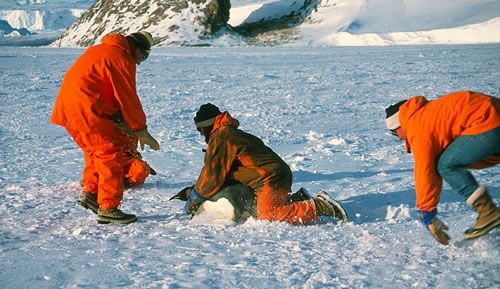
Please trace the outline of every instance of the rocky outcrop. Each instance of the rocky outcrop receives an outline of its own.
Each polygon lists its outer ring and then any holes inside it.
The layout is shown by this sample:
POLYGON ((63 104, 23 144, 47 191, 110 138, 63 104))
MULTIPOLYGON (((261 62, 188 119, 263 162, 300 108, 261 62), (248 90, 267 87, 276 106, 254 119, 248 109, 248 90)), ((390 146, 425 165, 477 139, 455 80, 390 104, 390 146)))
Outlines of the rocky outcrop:
POLYGON ((141 30, 147 30, 154 36, 159 46, 164 46, 172 44, 185 45, 196 45, 200 40, 208 37, 226 25, 229 18, 230 0, 97 0, 95 4, 91 7, 69 28, 52 45, 59 47, 85 47, 96 43, 105 35, 111 33, 122 33, 126 34, 141 30))
POLYGON ((0 37, 5 36, 22 36, 31 35, 34 34, 25 28, 23 28, 17 29, 12 27, 8 22, 4 20, 0 20, 0 37))
MULTIPOLYGON (((239 25, 230 29, 246 37, 246 42, 251 45, 277 45, 293 41, 301 37, 296 28, 296 27, 302 24, 311 14, 321 2, 321 0, 301 0, 288 2, 288 7, 283 7, 283 1, 272 2, 262 6, 260 10, 264 10, 261 17, 249 15, 250 19, 239 25), (266 11, 276 11, 275 15, 266 11)), ((253 13, 259 16, 259 9, 253 13)))

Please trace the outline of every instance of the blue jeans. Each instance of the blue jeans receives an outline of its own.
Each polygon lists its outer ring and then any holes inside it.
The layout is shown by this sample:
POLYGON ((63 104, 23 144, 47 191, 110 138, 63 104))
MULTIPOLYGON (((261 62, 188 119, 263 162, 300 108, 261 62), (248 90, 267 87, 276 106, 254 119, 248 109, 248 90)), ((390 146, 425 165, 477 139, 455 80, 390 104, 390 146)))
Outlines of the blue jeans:
POLYGON ((482 160, 492 155, 500 155, 500 126, 494 129, 478 135, 463 135, 454 140, 443 152, 439 159, 437 167, 438 171, 441 176, 453 189, 457 191, 467 199, 479 186, 473 175, 464 167, 482 160))

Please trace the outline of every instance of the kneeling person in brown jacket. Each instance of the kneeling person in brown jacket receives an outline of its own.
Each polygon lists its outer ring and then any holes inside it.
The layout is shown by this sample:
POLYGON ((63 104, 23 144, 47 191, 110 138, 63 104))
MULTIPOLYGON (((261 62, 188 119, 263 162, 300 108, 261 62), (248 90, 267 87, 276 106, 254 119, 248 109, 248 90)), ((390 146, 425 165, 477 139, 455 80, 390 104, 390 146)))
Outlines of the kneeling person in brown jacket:
POLYGON ((247 186, 253 190, 256 196, 256 209, 257 219, 295 224, 307 224, 317 221, 319 216, 323 215, 335 217, 345 221, 347 217, 344 210, 325 193, 321 193, 318 197, 308 200, 290 203, 288 195, 291 191, 292 179, 292 173, 288 165, 274 152, 257 137, 238 129, 239 121, 235 119, 227 112, 222 112, 214 105, 209 103, 201 106, 194 120, 198 131, 204 136, 207 147, 203 167, 194 188, 188 193, 188 199, 186 205, 186 212, 190 212, 205 199, 214 196, 223 186, 226 181, 237 181, 247 186))

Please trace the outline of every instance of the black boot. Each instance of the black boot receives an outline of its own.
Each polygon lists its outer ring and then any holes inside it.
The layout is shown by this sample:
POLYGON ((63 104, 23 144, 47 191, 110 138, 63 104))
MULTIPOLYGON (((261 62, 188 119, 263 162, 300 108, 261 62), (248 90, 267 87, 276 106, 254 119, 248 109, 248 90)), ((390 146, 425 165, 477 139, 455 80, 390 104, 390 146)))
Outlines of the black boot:
POLYGON ((133 214, 129 214, 125 213, 119 209, 115 208, 116 209, 105 209, 107 210, 99 209, 98 212, 98 216, 97 220, 99 224, 117 223, 120 224, 128 224, 136 221, 137 220, 137 216, 133 214))
POLYGON ((290 203, 308 200, 310 200, 313 198, 305 188, 301 187, 298 191, 288 196, 289 202, 290 203))
POLYGON ((81 192, 80 197, 80 199, 76 202, 85 208, 90 210, 97 215, 99 207, 97 201, 97 195, 93 193, 85 192, 81 192))

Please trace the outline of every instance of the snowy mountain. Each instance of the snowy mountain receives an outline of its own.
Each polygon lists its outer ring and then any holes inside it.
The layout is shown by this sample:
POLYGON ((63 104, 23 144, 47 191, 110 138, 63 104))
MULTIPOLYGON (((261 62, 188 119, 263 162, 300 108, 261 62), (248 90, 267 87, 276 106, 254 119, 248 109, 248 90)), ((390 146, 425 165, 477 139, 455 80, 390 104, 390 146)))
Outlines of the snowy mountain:
POLYGON ((298 28, 301 39, 300 44, 331 45, 379 45, 402 44, 447 44, 486 43, 500 42, 500 2, 496 0, 435 0, 431 1, 413 0, 321 0, 317 10, 313 11, 308 19, 298 28))
POLYGON ((372 45, 500 43, 500 3, 496 0, 437 0, 433 1, 411 0, 198 0, 163 1, 157 0, 117 0, 113 1, 69 0, 4 0, 0 6, 0 20, 5 20, 15 29, 23 28, 40 33, 59 31, 68 28, 56 41, 55 46, 85 46, 98 42, 104 34, 111 32, 129 32, 140 29, 149 29, 159 40, 158 46, 187 45, 233 46, 238 45, 307 45, 320 46, 325 45, 348 46, 372 45))
POLYGON ((23 28, 33 31, 42 32, 49 30, 64 30, 77 20, 83 13, 95 0, 3 0, 0 4, 0 19, 8 22, 13 27, 18 29, 23 28))
POLYGON ((308 1, 289 1, 283 0, 244 6, 232 9, 229 24, 235 27, 254 26, 258 32, 252 35, 250 41, 263 44, 289 42, 295 45, 370 45, 415 44, 489 43, 500 42, 500 3, 496 0, 437 0, 433 1, 407 0, 318 0, 308 4, 308 1), (258 30, 265 23, 277 23, 274 29, 258 30), (301 7, 296 2, 305 3, 301 7), (283 19, 293 19, 283 23, 283 19))
POLYGON ((20 29, 22 28, 40 32, 47 30, 64 30, 78 19, 82 15, 85 10, 83 9, 77 9, 59 8, 55 10, 47 10, 43 9, 37 10, 8 10, 0 11, 0 19, 8 22, 13 27, 20 29))
POLYGON ((230 5, 229 0, 177 0, 173 1, 153 0, 116 0, 112 1, 104 0, 99 0, 80 17, 53 45, 60 47, 73 46, 88 46, 97 42, 105 35, 111 33, 130 33, 140 30, 148 30, 161 45, 178 44, 185 44, 190 45, 195 44, 199 39, 208 37, 226 25, 229 18, 229 11, 230 5))
POLYGON ((35 32, 24 34, 20 33, 14 34, 0 34, 0 46, 34 46, 47 45, 51 43, 66 29, 80 17, 83 13, 95 0, 2 0, 0 3, 0 21, 4 21, 15 30, 35 32), (12 36, 10 37, 1 37, 3 36, 12 36), (22 37, 14 37, 16 36, 24 36, 22 37))

